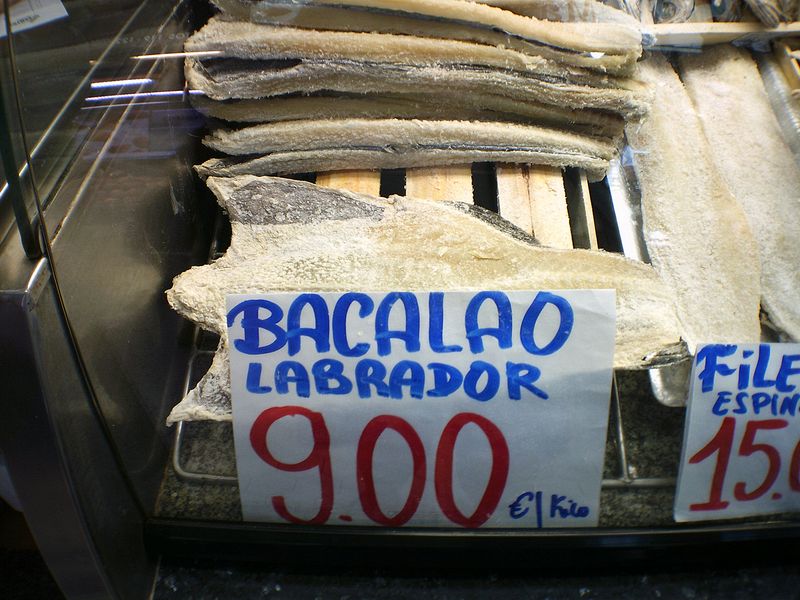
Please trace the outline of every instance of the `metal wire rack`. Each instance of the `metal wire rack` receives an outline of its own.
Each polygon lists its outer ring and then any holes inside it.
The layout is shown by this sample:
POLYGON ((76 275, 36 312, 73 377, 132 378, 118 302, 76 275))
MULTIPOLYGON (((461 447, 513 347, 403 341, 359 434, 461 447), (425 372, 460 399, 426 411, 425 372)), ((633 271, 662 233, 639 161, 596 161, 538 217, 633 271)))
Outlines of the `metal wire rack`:
MULTIPOLYGON (((641 488, 673 488, 676 482, 674 477, 654 477, 640 476, 635 465, 630 463, 626 446, 626 439, 616 375, 612 380, 609 433, 613 440, 616 449, 617 477, 605 478, 602 483, 603 489, 632 487, 641 488)), ((185 426, 183 422, 179 422, 176 426, 172 458, 172 467, 176 475, 181 479, 188 482, 233 485, 237 484, 237 477, 229 474, 192 471, 184 467, 182 456, 183 441, 185 426)), ((183 393, 188 391, 190 381, 196 380, 195 364, 203 362, 207 364, 214 351, 197 348, 194 353, 183 393)))

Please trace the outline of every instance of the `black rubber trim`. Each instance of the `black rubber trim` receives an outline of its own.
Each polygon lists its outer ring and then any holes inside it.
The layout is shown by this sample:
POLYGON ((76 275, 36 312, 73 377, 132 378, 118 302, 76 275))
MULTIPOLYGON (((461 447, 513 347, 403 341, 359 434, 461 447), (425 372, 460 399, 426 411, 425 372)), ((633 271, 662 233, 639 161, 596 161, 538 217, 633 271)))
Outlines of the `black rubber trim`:
POLYGON ((159 555, 269 562, 274 564, 299 565, 379 567, 427 564, 443 568, 473 566, 501 568, 559 567, 566 561, 596 565, 659 560, 669 564, 707 562, 713 564, 741 559, 751 563, 765 553, 796 561, 800 558, 800 522, 776 522, 691 526, 658 529, 504 530, 398 529, 343 526, 316 527, 257 523, 238 523, 154 518, 145 523, 145 544, 149 551, 159 555))

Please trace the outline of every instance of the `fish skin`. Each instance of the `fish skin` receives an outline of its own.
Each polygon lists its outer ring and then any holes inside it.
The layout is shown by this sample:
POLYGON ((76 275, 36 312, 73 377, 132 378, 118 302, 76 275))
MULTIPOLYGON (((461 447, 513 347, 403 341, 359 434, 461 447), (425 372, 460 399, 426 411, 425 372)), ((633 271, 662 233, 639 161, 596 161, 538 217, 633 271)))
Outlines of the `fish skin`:
POLYGON ((532 237, 479 207, 398 197, 384 199, 324 188, 306 182, 270 177, 243 176, 232 178, 208 178, 207 183, 232 220, 232 244, 223 257, 208 265, 195 267, 176 277, 166 297, 173 308, 203 328, 220 334, 222 342, 210 371, 175 409, 167 422, 195 419, 230 420, 229 376, 227 372, 225 301, 226 294, 301 291, 461 289, 518 289, 613 288, 617 290, 617 345, 614 365, 619 368, 642 368, 673 363, 686 358, 686 350, 678 335, 673 296, 650 267, 615 254, 584 250, 559 250, 538 246, 532 237))

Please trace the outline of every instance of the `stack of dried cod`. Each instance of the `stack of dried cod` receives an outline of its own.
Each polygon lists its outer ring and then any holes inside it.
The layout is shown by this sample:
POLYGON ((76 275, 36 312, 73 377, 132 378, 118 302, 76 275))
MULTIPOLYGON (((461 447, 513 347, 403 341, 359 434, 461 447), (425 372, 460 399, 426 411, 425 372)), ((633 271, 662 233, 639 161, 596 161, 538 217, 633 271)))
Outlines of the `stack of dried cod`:
POLYGON ((230 156, 211 160, 198 167, 202 176, 267 175, 359 168, 385 168, 446 165, 482 161, 501 161, 585 168, 591 176, 602 177, 621 137, 626 120, 641 118, 648 103, 646 88, 630 75, 642 49, 639 24, 623 13, 588 0, 565 3, 492 0, 491 4, 451 0, 213 0, 222 12, 187 41, 186 77, 191 89, 204 93, 195 104, 208 115, 230 123, 209 135, 205 144, 230 156), (588 15, 600 22, 545 21, 529 14, 570 18, 588 15))

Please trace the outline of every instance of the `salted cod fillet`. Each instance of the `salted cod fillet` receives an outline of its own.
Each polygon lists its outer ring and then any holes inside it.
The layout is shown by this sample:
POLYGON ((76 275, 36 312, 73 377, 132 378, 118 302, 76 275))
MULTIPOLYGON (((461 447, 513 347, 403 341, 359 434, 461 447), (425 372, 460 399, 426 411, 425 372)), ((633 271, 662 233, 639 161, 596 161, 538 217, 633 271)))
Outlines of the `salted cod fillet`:
POLYGON ((298 92, 303 93, 326 90, 358 93, 440 91, 448 93, 476 91, 497 94, 578 108, 596 108, 628 115, 641 115, 647 108, 646 90, 635 80, 568 66, 508 49, 452 40, 437 40, 401 35, 321 31, 224 21, 215 17, 185 42, 185 50, 191 53, 213 53, 202 61, 188 60, 186 64, 187 81, 192 89, 202 91, 214 99, 249 98, 298 92))
MULTIPOLYGON (((185 60, 185 77, 190 88, 216 100, 268 98, 281 95, 332 92, 355 94, 434 94, 465 97, 506 98, 535 107, 545 105, 553 110, 589 111, 634 119, 639 118, 646 112, 649 101, 648 90, 636 81, 629 88, 616 87, 600 82, 578 83, 543 73, 519 72, 469 66, 425 66, 367 62, 356 60, 305 59, 253 60, 220 59, 198 60, 190 57, 185 60)), ((585 120, 578 112, 574 119, 585 120)))
MULTIPOLYGON (((643 233, 651 262, 666 285, 675 294, 681 335, 693 355, 699 343, 729 343, 758 342, 760 338, 759 308, 760 288, 760 269, 756 244, 743 212, 715 167, 712 152, 686 90, 670 64, 663 56, 654 54, 640 64, 640 77, 652 86, 655 97, 650 114, 644 123, 628 127, 628 139, 635 153, 635 166, 642 194, 643 233)), ((679 405, 685 402, 688 389, 689 361, 681 365, 651 372, 655 393, 664 404, 679 405)))
POLYGON ((639 22, 626 12, 605 4, 596 0, 470 0, 479 3, 494 6, 523 16, 534 17, 541 20, 575 22, 620 23, 632 27, 639 27, 639 22))
POLYGON ((352 168, 393 168, 490 161, 519 162, 584 168, 593 177, 601 179, 616 151, 613 141, 542 127, 505 123, 403 120, 397 119, 334 119, 314 121, 297 121, 263 124, 236 130, 218 129, 204 138, 204 144, 216 150, 238 156, 265 154, 256 158, 247 158, 238 163, 231 159, 212 159, 197 168, 202 176, 222 174, 243 173, 266 175, 287 172, 284 160, 296 157, 304 162, 293 164, 294 172, 321 171, 352 168))
POLYGON ((365 94, 361 95, 325 95, 278 97, 263 99, 215 101, 198 94, 191 97, 192 106, 207 116, 238 123, 262 123, 306 119, 387 118, 470 121, 534 122, 541 125, 564 128, 590 135, 621 139, 625 121, 619 116, 598 111, 574 110, 548 105, 518 101, 500 96, 475 94, 450 96, 446 105, 441 103, 441 96, 434 94, 396 95, 365 94))
POLYGON ((577 52, 602 52, 616 54, 634 53, 636 59, 640 54, 641 33, 638 27, 628 22, 623 26, 611 23, 581 23, 544 21, 531 17, 527 17, 493 6, 461 0, 291 0, 286 7, 307 6, 326 6, 359 8, 424 16, 465 25, 481 26, 552 47, 577 52))
POLYGON ((713 156, 716 166, 745 212, 758 244, 761 261, 761 302, 771 324, 791 340, 800 342, 800 171, 788 146, 783 138, 756 64, 748 53, 732 46, 725 45, 707 49, 700 55, 683 57, 680 62, 682 78, 701 120, 705 134, 714 149, 713 156))
POLYGON ((406 199, 402 197, 376 198, 281 178, 245 176, 233 178, 208 178, 207 183, 232 220, 232 244, 224 256, 210 265, 195 267, 177 277, 166 297, 173 308, 205 329, 221 334, 223 340, 208 373, 172 412, 167 422, 201 419, 230 420, 230 406, 225 323, 225 298, 227 294, 303 291, 466 289, 526 289, 615 288, 617 293, 617 334, 614 366, 622 368, 644 368, 685 358, 685 348, 676 332, 677 325, 672 296, 650 267, 612 254, 583 250, 558 250, 538 246, 533 238, 488 211, 465 204, 406 199))
MULTIPOLYGON (((225 20, 249 21, 263 24, 289 26, 294 28, 339 31, 384 33, 430 38, 457 40, 506 48, 534 56, 540 56, 570 65, 618 73, 628 72, 641 54, 641 37, 639 24, 633 20, 587 25, 553 25, 554 28, 582 29, 582 37, 600 34, 598 45, 604 45, 611 36, 629 40, 623 52, 565 49, 501 30, 494 26, 479 22, 439 17, 407 11, 353 5, 348 2, 329 3, 316 1, 292 2, 290 6, 283 0, 212 0, 222 11, 220 17, 225 20)), ((531 19, 489 7, 479 7, 480 12, 488 11, 509 18, 524 29, 532 23, 531 19)), ((469 3, 458 1, 457 5, 462 8, 469 3)), ((581 43, 585 45, 587 40, 581 38, 581 43)))

